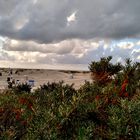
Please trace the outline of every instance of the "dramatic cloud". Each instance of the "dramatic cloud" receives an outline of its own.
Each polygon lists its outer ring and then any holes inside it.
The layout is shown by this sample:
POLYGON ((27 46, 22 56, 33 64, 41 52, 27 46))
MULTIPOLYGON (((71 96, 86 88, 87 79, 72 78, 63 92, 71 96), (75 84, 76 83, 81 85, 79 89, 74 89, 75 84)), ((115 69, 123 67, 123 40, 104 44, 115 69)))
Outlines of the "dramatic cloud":
POLYGON ((93 60, 99 60, 101 56, 102 57, 111 55, 115 57, 113 57, 113 62, 123 61, 130 56, 135 61, 139 61, 140 52, 139 41, 135 42, 130 41, 126 40, 114 41, 115 42, 110 41, 106 41, 84 40, 77 40, 77 39, 69 41, 67 40, 58 43, 52 44, 39 44, 35 42, 31 41, 19 41, 7 39, 4 44, 3 47, 3 51, 7 54, 14 58, 15 60, 23 62, 30 62, 52 64, 87 64, 93 60))
POLYGON ((39 42, 46 43, 65 40, 65 39, 78 38, 85 39, 98 38, 102 39, 103 38, 110 38, 114 39, 130 37, 140 37, 140 14, 139 16, 140 2, 137 0, 106 0, 107 1, 101 0, 88 0, 84 1, 78 0, 61 0, 61 2, 57 0, 29 0, 31 1, 25 0, 10 0, 4 1, 6 0, 0 0, 0 32, 2 36, 7 36, 10 38, 28 40, 35 40, 39 42))
POLYGON ((113 61, 123 61, 125 58, 130 57, 135 61, 140 61, 140 16, 139 12, 140 6, 140 2, 137 0, 68 0, 61 0, 61 2, 58 0, 0 0, 0 34, 2 42, 1 45, 1 49, 0 60, 9 60, 21 62, 46 63, 47 64, 56 64, 60 63, 65 64, 88 64, 92 60, 98 60, 101 56, 113 55, 114 57, 113 61))

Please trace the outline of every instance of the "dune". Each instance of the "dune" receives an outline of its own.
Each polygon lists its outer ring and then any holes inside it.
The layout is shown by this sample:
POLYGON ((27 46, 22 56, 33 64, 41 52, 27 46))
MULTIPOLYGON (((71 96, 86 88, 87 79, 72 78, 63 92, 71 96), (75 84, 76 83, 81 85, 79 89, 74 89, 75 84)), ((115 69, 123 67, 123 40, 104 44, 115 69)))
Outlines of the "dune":
MULTIPOLYGON (((69 85, 74 84, 74 88, 78 89, 79 87, 85 83, 85 81, 91 81, 90 72, 77 71, 59 70, 54 70, 36 69, 12 69, 13 73, 12 75, 13 79, 18 80, 21 82, 21 83, 26 81, 27 80, 34 80, 34 89, 38 88, 39 86, 47 83, 48 82, 55 82, 64 81, 64 83, 69 84, 69 85)), ((3 68, 3 69, 1 68, 0 70, 2 74, 2 76, 0 76, 0 89, 4 89, 6 88, 8 84, 7 83, 7 79, 9 71, 9 69, 3 68)))

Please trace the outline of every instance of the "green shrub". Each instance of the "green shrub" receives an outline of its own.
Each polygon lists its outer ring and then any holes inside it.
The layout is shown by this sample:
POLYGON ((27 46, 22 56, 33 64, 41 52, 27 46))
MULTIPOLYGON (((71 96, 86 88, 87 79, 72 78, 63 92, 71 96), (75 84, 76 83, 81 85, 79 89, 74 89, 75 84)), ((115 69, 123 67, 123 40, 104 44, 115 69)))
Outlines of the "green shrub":
POLYGON ((20 95, 20 96, 16 94, 10 93, 12 92, 7 92, 7 93, 0 95, 0 101, 1 99, 0 108, 0 138, 3 139, 20 139, 24 137, 27 133, 28 127, 29 127, 31 122, 33 118, 34 112, 33 102, 29 96, 25 95, 20 95))
POLYGON ((94 64, 95 68, 91 63, 91 70, 98 73, 97 69, 100 72, 108 73, 106 78, 109 78, 110 81, 107 81, 103 77, 104 81, 103 83, 97 82, 89 83, 91 82, 86 82, 79 90, 75 90, 72 85, 68 85, 63 82, 53 83, 48 83, 39 87, 35 92, 30 92, 30 86, 26 84, 19 85, 0 94, 0 139, 25 139, 30 140, 43 139, 52 140, 56 139, 65 140, 89 140, 96 139, 94 140, 105 139, 140 139, 140 107, 139 76, 139 64, 135 63, 131 63, 131 61, 126 61, 126 65, 123 67, 122 71, 119 72, 121 65, 116 66, 110 63, 111 57, 101 59, 101 62, 95 62, 94 64), (113 75, 110 80, 110 75, 113 75))
POLYGON ((112 76, 122 70, 122 65, 120 63, 114 64, 113 64, 110 62, 112 58, 112 56, 107 56, 109 57, 105 57, 101 58, 99 62, 94 61, 90 63, 92 64, 89 65, 89 70, 90 70, 92 74, 92 78, 99 84, 102 85, 106 85, 106 83, 107 83, 112 79, 111 75, 112 76))
POLYGON ((20 83, 22 84, 19 84, 15 86, 12 87, 12 90, 13 92, 19 94, 17 93, 21 93, 25 92, 30 93, 31 91, 31 86, 29 84, 25 83, 20 83))

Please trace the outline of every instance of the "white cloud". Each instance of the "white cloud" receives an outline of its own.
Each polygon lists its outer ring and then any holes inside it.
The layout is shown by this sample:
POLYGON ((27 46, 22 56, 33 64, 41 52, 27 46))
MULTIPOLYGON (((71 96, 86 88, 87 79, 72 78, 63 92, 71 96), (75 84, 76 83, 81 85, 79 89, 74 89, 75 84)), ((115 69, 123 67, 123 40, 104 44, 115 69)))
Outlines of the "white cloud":
POLYGON ((133 48, 135 44, 132 42, 121 42, 118 44, 118 48, 119 47, 123 49, 132 49, 133 48))
POLYGON ((140 56, 138 56, 137 59, 140 60, 140 56))
POLYGON ((140 42, 139 40, 136 44, 136 45, 140 46, 140 42))
POLYGON ((112 43, 108 41, 102 40, 103 41, 91 40, 76 40, 78 39, 72 40, 68 40, 53 44, 41 44, 37 42, 31 41, 24 41, 18 40, 6 39, 4 44, 3 51, 9 56, 15 59, 15 61, 20 62, 32 62, 36 63, 53 64, 88 64, 93 60, 98 60, 101 58, 100 57, 112 55, 113 57, 113 62, 116 62, 124 60, 129 57, 130 57, 134 60, 138 60, 137 58, 139 57, 140 53, 138 48, 133 44, 136 44, 130 41, 128 44, 126 41, 124 42, 121 40, 120 42, 112 43), (127 47, 130 46, 132 47, 127 47))
POLYGON ((67 26, 70 26, 70 24, 76 21, 76 15, 77 11, 75 12, 74 12, 69 16, 67 18, 67 26))

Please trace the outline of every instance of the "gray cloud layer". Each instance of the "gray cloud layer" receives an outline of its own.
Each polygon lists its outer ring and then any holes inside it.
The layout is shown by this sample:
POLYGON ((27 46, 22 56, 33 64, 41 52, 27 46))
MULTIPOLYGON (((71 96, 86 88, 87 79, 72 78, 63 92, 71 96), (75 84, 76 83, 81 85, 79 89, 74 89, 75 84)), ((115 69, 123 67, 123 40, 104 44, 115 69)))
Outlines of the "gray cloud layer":
POLYGON ((84 39, 97 38, 101 39, 102 38, 109 38, 114 39, 130 37, 140 37, 140 13, 139 15, 140 4, 139 0, 97 0, 61 0, 61 2, 57 0, 38 0, 35 4, 35 0, 10 0, 4 1, 6 0, 0 0, 0 34, 3 36, 7 36, 11 38, 27 40, 35 40, 41 43, 48 43, 67 39, 76 38, 84 39), (76 20, 69 25, 71 26, 67 26, 67 17, 71 15, 74 12, 76 12, 76 20))

